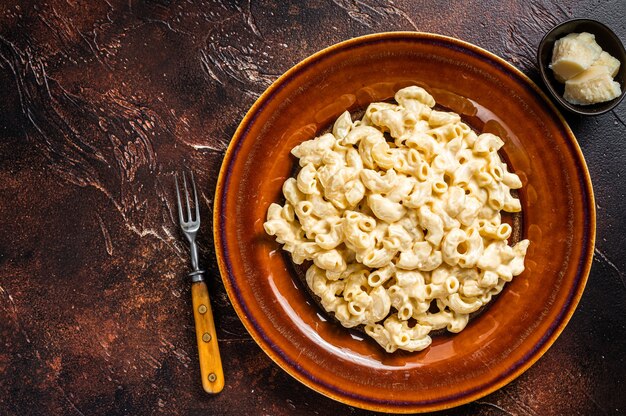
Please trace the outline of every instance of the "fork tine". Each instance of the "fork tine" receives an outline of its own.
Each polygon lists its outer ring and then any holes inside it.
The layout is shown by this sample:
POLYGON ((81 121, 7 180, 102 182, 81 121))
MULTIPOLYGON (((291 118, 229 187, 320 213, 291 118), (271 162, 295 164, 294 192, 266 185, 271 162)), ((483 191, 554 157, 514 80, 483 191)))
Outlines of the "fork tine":
POLYGON ((196 187, 194 177, 193 170, 191 173, 191 181, 193 190, 195 207, 195 221, 199 221, 200 216, 198 200, 196 187))
POLYGON ((179 221, 181 225, 184 223, 183 212, 180 194, 180 191, 178 181, 178 176, 179 175, 175 174, 175 180, 177 199, 179 221))
POLYGON ((193 221, 191 214, 190 201, 190 200, 186 179, 186 175, 184 171, 183 174, 183 181, 185 193, 186 206, 187 212, 188 217, 187 217, 189 222, 193 221))

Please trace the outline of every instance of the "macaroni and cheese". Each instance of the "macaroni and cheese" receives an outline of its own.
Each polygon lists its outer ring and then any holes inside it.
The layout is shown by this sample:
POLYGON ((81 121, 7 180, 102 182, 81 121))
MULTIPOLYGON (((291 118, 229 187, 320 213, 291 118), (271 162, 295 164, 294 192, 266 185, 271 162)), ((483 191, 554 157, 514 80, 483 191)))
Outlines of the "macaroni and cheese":
POLYGON ((325 310, 333 314, 344 327, 363 326, 366 333, 390 353, 397 350, 418 351, 431 345, 430 331, 444 328, 455 333, 465 329, 470 314, 489 302, 513 277, 522 273, 529 240, 524 240, 511 247, 507 242, 513 228, 501 220, 500 211, 520 212, 520 201, 509 192, 522 186, 519 176, 510 172, 497 153, 504 143, 499 137, 488 133, 478 135, 454 113, 434 110, 435 100, 422 87, 410 86, 395 93, 396 104, 381 102, 370 104, 361 120, 353 121, 348 112, 343 113, 334 124, 332 131, 296 146, 291 153, 299 159, 300 169, 296 177, 288 178, 283 185, 285 205, 271 203, 264 227, 291 255, 296 264, 313 261, 306 273, 306 282, 325 310))

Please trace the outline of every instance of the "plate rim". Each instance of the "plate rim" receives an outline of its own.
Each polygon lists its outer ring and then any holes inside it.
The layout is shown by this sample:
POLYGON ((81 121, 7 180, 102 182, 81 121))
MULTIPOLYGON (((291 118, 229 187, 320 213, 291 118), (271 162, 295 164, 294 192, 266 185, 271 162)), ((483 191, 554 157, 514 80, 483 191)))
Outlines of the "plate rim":
POLYGON ((592 264, 596 235, 596 213, 594 192, 587 164, 577 139, 563 116, 555 105, 539 87, 527 75, 510 63, 497 55, 472 43, 448 36, 434 33, 413 31, 396 31, 375 33, 356 37, 330 45, 298 62, 274 81, 255 101, 243 118, 232 137, 224 156, 217 180, 213 208, 213 234, 216 256, 221 278, 232 306, 246 329, 256 343, 272 361, 288 374, 309 388, 332 399, 345 404, 368 410, 399 413, 425 412, 448 409, 477 400, 503 387, 518 377, 538 361, 558 338, 571 318, 577 307, 584 291, 592 264), (544 334, 541 344, 516 363, 508 374, 483 387, 478 387, 457 397, 448 398, 435 402, 408 405, 368 401, 355 396, 334 391, 304 375, 276 352, 257 330, 246 313, 229 281, 230 271, 226 264, 221 221, 224 217, 222 213, 222 204, 225 200, 224 195, 224 185, 239 145, 243 138, 255 113, 263 108, 265 101, 281 88, 283 83, 303 69, 332 52, 376 40, 419 40, 422 39, 438 40, 459 47, 468 52, 473 52, 502 67, 506 71, 512 72, 534 91, 553 113, 562 128, 582 170, 580 174, 583 180, 583 187, 587 192, 586 204, 589 214, 589 223, 584 233, 588 232, 587 249, 580 258, 581 264, 578 284, 568 304, 562 311, 560 321, 550 334, 544 334))

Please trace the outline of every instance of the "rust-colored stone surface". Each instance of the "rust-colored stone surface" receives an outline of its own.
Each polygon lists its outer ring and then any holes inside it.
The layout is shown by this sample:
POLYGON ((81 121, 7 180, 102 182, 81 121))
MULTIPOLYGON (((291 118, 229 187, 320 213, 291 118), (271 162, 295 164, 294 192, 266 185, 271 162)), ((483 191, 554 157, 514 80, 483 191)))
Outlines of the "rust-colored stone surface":
MULTIPOLYGON (((219 277, 212 244, 211 213, 216 178, 225 149, 241 118, 260 93, 285 70, 319 49, 354 36, 389 30, 420 30, 455 36, 497 53, 539 81, 534 52, 543 34, 555 23, 574 17, 590 17, 605 22, 626 41, 626 3, 622 0, 591 2, 526 0, 453 2, 352 0, 272 1, 172 0, 36 1, 8 0, 0 6, 0 415, 141 415, 145 414, 268 415, 364 415, 370 413, 337 403, 302 386, 271 362, 250 338, 231 307, 219 277), (187 250, 174 222, 173 173, 185 165, 192 165, 202 192, 203 227, 200 234, 201 257, 212 278, 209 285, 216 317, 227 382, 224 392, 214 398, 203 393, 200 382, 187 271, 187 250)), ((595 118, 567 117, 587 159, 596 193, 598 234, 594 264, 580 307, 559 339, 541 360, 513 383, 476 402, 443 413, 451 415, 589 415, 626 413, 626 220, 623 201, 626 196, 626 103, 614 111, 595 118)))

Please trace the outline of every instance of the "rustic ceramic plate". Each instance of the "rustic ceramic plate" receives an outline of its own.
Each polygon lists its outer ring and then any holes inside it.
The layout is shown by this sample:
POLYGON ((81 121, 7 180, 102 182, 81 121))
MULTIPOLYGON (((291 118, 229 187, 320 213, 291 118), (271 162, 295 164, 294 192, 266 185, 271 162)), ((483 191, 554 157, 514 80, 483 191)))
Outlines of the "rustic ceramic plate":
POLYGON ((480 48, 452 38, 424 33, 386 33, 357 38, 332 46, 304 60, 278 79, 258 100, 244 118, 229 146, 218 180, 214 214, 214 236, 220 269, 231 303, 253 338, 278 365, 305 385, 329 397, 354 406, 380 411, 397 412, 431 411, 455 406, 477 399, 505 385, 531 366, 552 344, 568 322, 582 294, 591 264, 595 235, 595 216, 592 186, 583 156, 573 135, 560 114, 532 82, 507 62, 480 48), (503 156, 525 184, 520 194, 524 212, 519 230, 531 243, 526 260, 527 270, 506 287, 502 294, 460 334, 435 337, 431 346, 423 352, 386 354, 377 344, 326 319, 293 274, 293 270, 274 239, 265 235, 262 225, 270 202, 281 201, 281 183, 293 173, 295 159, 289 153, 291 147, 322 132, 344 110, 358 111, 373 101, 389 99, 398 88, 415 82, 428 88, 439 103, 462 114, 465 121, 477 130, 495 132, 504 138, 503 156))

